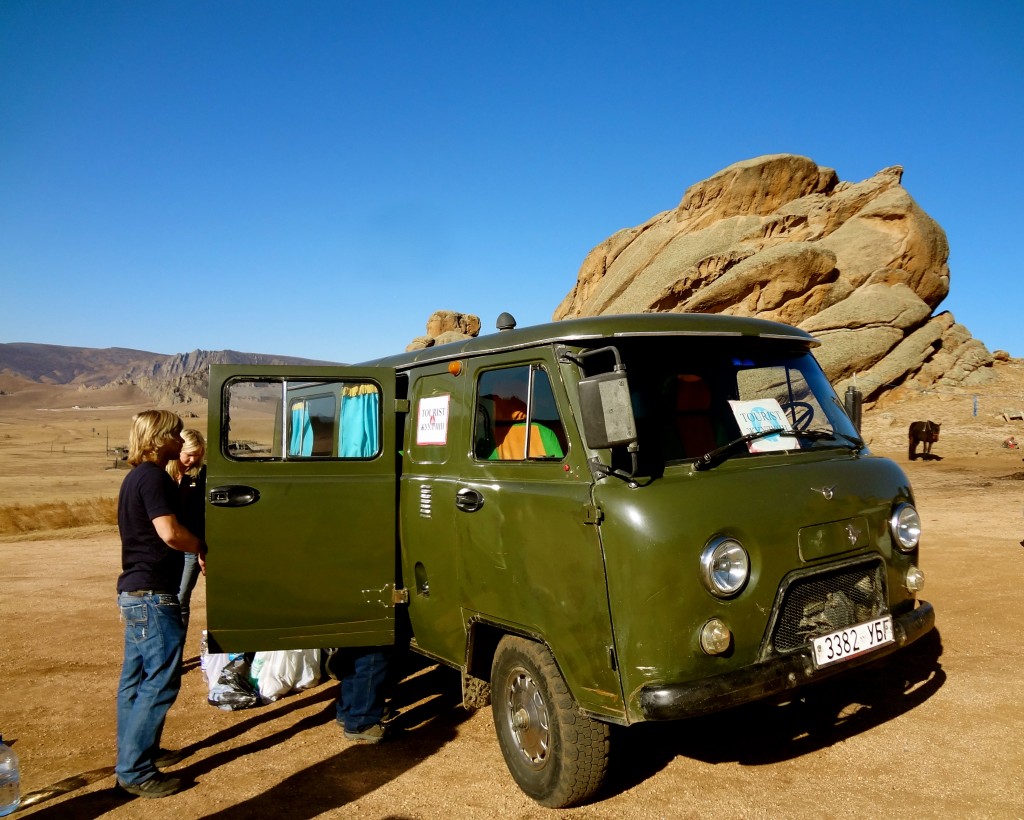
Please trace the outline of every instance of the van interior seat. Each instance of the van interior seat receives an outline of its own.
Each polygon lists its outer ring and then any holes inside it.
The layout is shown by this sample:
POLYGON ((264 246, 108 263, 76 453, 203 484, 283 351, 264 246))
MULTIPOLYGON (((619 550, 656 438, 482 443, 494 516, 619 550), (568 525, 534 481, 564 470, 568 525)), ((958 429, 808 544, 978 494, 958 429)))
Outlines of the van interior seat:
POLYGON ((704 379, 699 376, 690 374, 681 374, 676 376, 675 395, 675 426, 686 458, 696 458, 718 447, 711 408, 712 400, 711 391, 704 379))
MULTIPOLYGON (((526 441, 526 406, 522 399, 494 397, 493 439, 496 445, 488 459, 492 460, 523 460, 526 441)), ((556 435, 545 425, 535 422, 530 427, 529 458, 563 458, 563 452, 556 435)))

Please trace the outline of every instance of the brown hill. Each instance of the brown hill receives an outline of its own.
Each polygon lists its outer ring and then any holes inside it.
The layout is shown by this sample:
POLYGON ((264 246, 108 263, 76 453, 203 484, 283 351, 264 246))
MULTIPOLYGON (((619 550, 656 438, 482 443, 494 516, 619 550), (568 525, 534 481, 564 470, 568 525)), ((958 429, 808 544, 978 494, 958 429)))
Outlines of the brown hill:
POLYGON ((91 387, 96 387, 115 381, 129 370, 167 357, 145 351, 122 348, 111 348, 101 349, 29 343, 0 343, 0 374, 23 378, 27 381, 54 384, 84 384, 91 387))
POLYGON ((24 343, 0 344, 0 389, 9 393, 30 390, 32 384, 64 385, 92 389, 119 387, 137 387, 133 402, 145 396, 159 404, 186 404, 206 399, 209 366, 214 363, 237 364, 336 364, 305 358, 239 352, 231 350, 213 351, 195 350, 191 352, 170 355, 123 348, 100 349, 24 343))

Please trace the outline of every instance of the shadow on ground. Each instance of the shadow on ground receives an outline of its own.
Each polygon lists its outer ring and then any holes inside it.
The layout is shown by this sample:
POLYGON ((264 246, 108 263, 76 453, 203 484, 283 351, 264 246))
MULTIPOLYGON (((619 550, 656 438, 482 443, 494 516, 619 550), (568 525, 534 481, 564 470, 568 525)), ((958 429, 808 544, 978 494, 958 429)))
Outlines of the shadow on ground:
POLYGON ((767 765, 812 753, 874 728, 917 707, 941 689, 946 677, 938 660, 942 653, 941 635, 935 629, 902 652, 879 663, 851 671, 849 676, 831 679, 792 693, 785 702, 755 703, 711 715, 678 722, 640 724, 615 731, 610 772, 603 798, 621 793, 652 777, 678 755, 710 763, 736 762, 742 765, 767 765))
MULTIPOLYGON (((402 671, 407 675, 395 688, 391 703, 394 715, 389 724, 389 734, 401 742, 353 744, 274 785, 255 797, 206 816, 223 820, 261 816, 286 816, 290 818, 310 818, 346 805, 408 771, 456 737, 458 726, 473 714, 462 708, 459 673, 445 667, 405 664, 402 671)), ((288 699, 254 712, 231 726, 181 749, 184 760, 201 750, 211 750, 297 710, 320 704, 324 706, 297 722, 246 743, 217 752, 173 772, 191 788, 200 777, 237 758, 268 750, 314 727, 335 722, 335 686, 325 685, 310 697, 288 699)), ((98 817, 135 798, 113 786, 105 789, 84 793, 39 809, 33 817, 69 820, 98 817)), ((26 796, 26 802, 34 808, 113 775, 113 767, 106 767, 67 779, 26 796)))
MULTIPOLYGON (((247 820, 254 816, 286 816, 300 820, 312 818, 355 801, 413 768, 456 737, 458 726, 472 715, 461 707, 460 681, 457 673, 445 667, 435 666, 402 681, 397 688, 391 704, 397 715, 389 723, 390 742, 371 745, 354 744, 289 777, 258 795, 228 808, 205 816, 219 820, 247 820)), ((334 719, 333 700, 327 717, 334 719)))
MULTIPOLYGON (((878 726, 915 708, 936 693, 946 680, 940 662, 943 643, 937 629, 894 657, 796 692, 784 701, 753 704, 686 721, 639 724, 628 729, 614 728, 609 779, 597 801, 622 793, 654 776, 678 755, 711 763, 736 762, 742 765, 766 765, 813 753, 878 726)), ((473 714, 461 707, 460 677, 453 669, 406 657, 391 702, 395 716, 389 723, 389 734, 400 736, 400 742, 350 745, 244 801, 205 816, 219 820, 246 820, 254 816, 285 816, 302 820, 341 808, 407 772, 455 738, 460 724, 473 714)), ((181 749, 186 758, 202 750, 212 750, 294 711, 322 703, 322 707, 293 724, 239 746, 217 751, 173 773, 189 783, 240 757, 266 751, 307 730, 334 721, 334 686, 324 686, 310 696, 286 700, 256 712, 198 742, 181 749)), ((134 799, 113 787, 84 793, 42 809, 35 818, 94 818, 134 799)), ((26 797, 35 807, 112 775, 111 766, 73 777, 26 797)))

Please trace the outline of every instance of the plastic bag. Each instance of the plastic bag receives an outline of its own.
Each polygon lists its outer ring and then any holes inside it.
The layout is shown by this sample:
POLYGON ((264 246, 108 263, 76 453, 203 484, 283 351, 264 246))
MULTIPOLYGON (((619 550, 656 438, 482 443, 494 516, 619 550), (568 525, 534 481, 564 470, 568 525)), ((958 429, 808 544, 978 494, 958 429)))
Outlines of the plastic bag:
POLYGON ((257 652, 252 664, 251 677, 256 683, 261 697, 266 702, 273 701, 293 691, 306 689, 318 683, 320 679, 320 649, 305 649, 303 650, 280 650, 257 652))
POLYGON ((204 679, 209 689, 216 684, 219 680, 221 672, 231 659, 230 655, 226 653, 210 653, 201 657, 201 667, 204 679))
POLYGON ((222 664, 217 654, 210 654, 208 658, 207 672, 209 680, 217 680, 209 687, 208 703, 224 710, 237 710, 258 706, 261 702, 259 694, 249 679, 249 664, 242 654, 222 655, 226 662, 222 664), (222 666, 216 678, 213 677, 216 665, 222 666))

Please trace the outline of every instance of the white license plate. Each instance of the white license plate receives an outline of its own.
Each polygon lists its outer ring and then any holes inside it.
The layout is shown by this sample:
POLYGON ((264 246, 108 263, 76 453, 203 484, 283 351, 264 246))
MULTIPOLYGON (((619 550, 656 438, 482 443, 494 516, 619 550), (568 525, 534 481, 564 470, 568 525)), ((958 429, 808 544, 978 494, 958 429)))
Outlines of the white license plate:
POLYGON ((891 616, 885 616, 875 620, 845 628, 812 640, 815 666, 819 668, 863 654, 894 641, 891 616))

